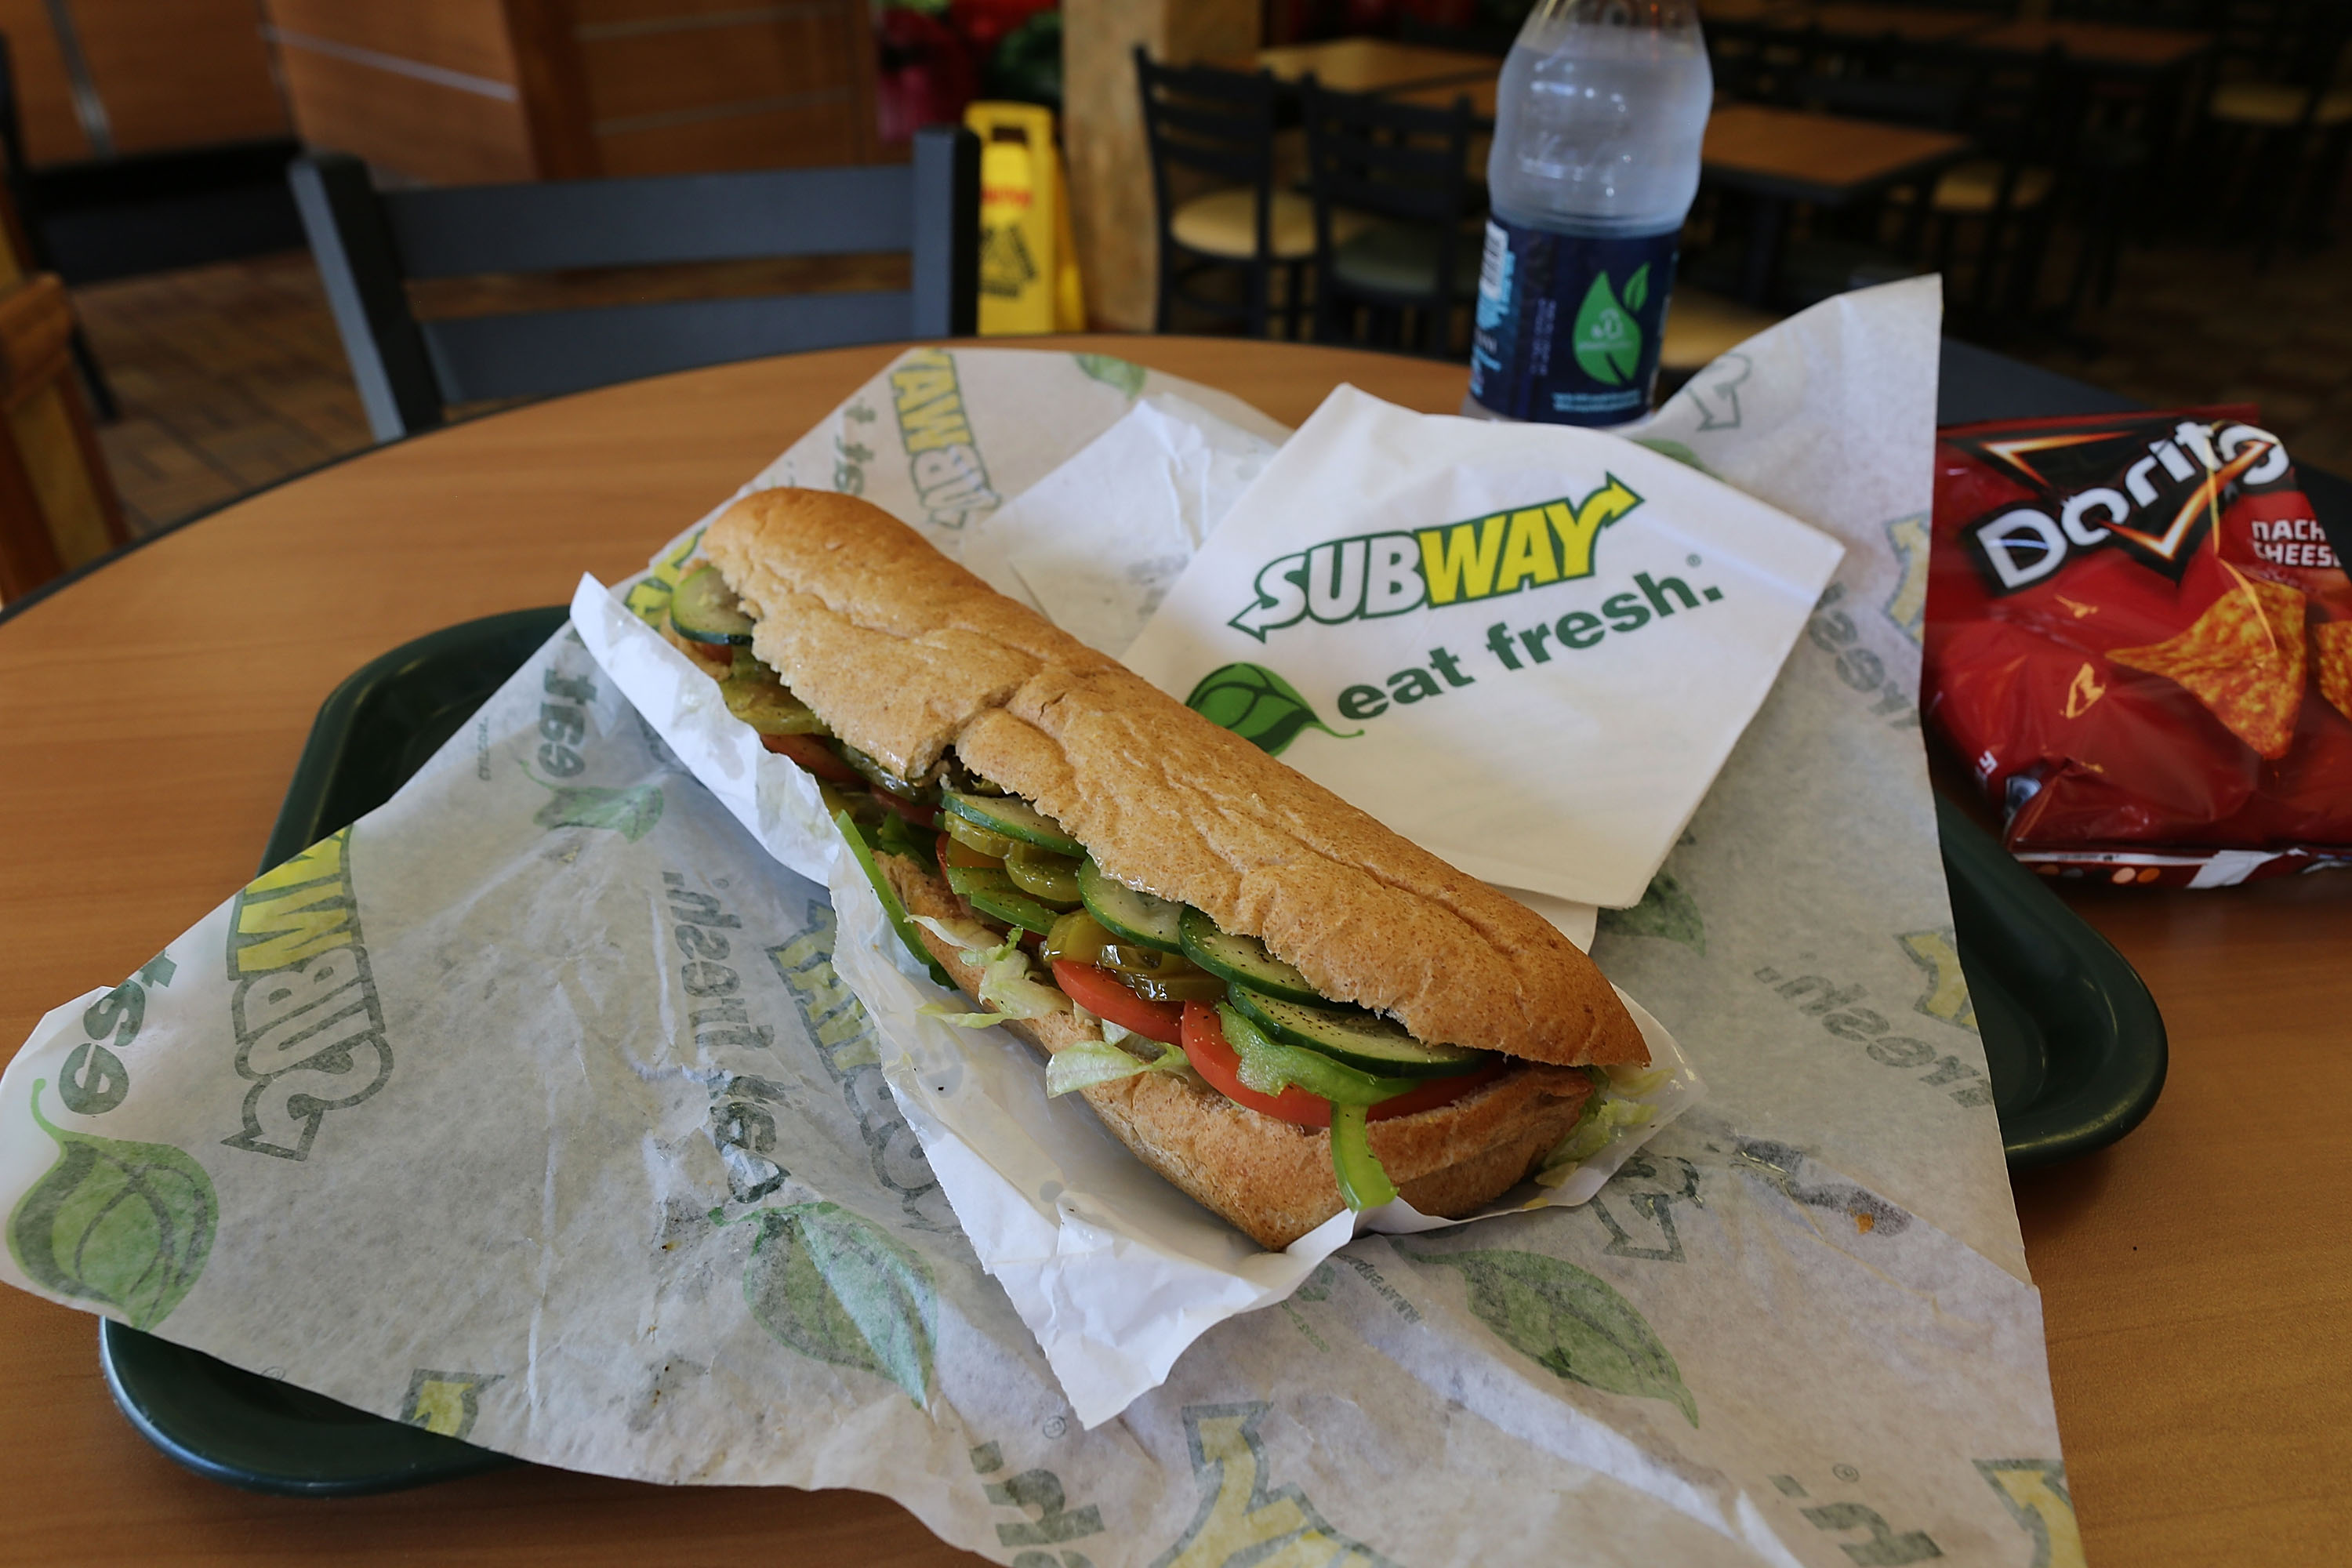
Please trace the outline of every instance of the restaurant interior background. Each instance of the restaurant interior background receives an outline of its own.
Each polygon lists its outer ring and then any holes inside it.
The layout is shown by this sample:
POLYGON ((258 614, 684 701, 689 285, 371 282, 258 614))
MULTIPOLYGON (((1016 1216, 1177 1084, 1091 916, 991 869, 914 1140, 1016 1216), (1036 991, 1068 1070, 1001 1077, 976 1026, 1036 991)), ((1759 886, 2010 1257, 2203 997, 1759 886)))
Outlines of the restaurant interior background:
MULTIPOLYGON (((4 136, 22 271, 61 274, 79 331, 73 357, 128 533, 143 534, 371 444, 371 434, 283 174, 303 146, 359 153, 383 187, 903 160, 917 127, 958 121, 976 98, 1041 103, 1063 115, 1076 249, 1090 325, 1150 331, 1155 218, 1130 47, 1140 41, 1164 58, 1286 71, 1286 45, 1375 37, 1448 62, 1371 88, 1426 106, 1486 95, 1528 0, 817 0, 772 6, 692 0, 0 0, 9 54, 4 136)), ((1718 96, 1969 136, 1970 159, 1914 182, 1837 207, 1794 202, 1753 322, 1857 282, 1941 268, 1955 303, 1951 331, 2157 405, 2255 402, 2305 466, 2352 472, 2352 258, 2333 222, 2345 205, 2352 116, 2342 0, 1916 0, 1904 6, 1713 0, 1703 5, 1718 96), (2002 77, 1950 74, 2018 26, 2002 77), (2031 121, 2000 118, 2021 90, 2042 92, 2031 121)), ((806 275, 735 264, 542 281, 530 306, 807 287, 806 275)), ((1684 293, 1738 293, 1756 204, 1709 177, 1684 237, 1684 293)), ((517 305, 493 279, 468 289, 411 285, 420 315, 517 305)), ((1375 310, 1324 330, 1392 344, 1398 322, 1375 310)), ((1466 358, 1466 313, 1455 310, 1434 351, 1466 358)), ((1172 331, 1244 330, 1178 309, 1172 331)), ((1277 181, 1302 186, 1304 158, 1276 150, 1277 181)))

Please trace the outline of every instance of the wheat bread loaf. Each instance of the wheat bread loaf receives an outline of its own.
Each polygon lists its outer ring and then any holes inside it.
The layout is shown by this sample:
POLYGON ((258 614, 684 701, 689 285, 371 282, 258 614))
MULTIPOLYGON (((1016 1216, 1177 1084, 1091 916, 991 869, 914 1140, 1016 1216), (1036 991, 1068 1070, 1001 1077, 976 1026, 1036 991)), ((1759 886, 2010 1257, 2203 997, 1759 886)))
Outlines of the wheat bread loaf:
MULTIPOLYGON (((1646 1048, 1630 1016, 1588 958, 1541 917, 1426 852, 1244 740, 1211 722, 984 584, 877 506, 835 492, 772 489, 740 499, 708 530, 700 548, 756 620, 752 649, 845 741, 906 778, 924 778, 952 748, 965 765, 1058 819, 1109 876, 1201 910, 1226 931, 1255 936, 1326 995, 1392 1015, 1418 1037, 1563 1066, 1646 1061, 1646 1048)), ((1162 1088, 1135 1085, 1100 1097, 1097 1109, 1141 1154, 1154 1141, 1162 1088)), ((1317 1154, 1299 1152, 1300 1176, 1334 1191, 1324 1134, 1317 1154)), ((1414 1178, 1390 1167, 1408 1196, 1414 1178)), ((1434 1182, 1458 1160, 1421 1173, 1434 1182)), ((1373 1147, 1388 1161, 1377 1123, 1373 1147)))

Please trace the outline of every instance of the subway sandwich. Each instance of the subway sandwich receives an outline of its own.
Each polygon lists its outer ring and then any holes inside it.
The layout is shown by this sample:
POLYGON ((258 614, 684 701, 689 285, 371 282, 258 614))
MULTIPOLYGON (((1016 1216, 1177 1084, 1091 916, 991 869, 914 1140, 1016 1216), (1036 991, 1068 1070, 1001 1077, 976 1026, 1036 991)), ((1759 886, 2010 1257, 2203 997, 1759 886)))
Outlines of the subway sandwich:
POLYGON ((1404 1197, 1426 1214, 1463 1216, 1528 1177, 1579 1127, 1603 1067, 1647 1061, 1635 1023, 1587 957, 1538 915, 1446 864, 987 586, 877 507, 833 492, 773 489, 742 498, 711 525, 673 593, 667 636, 719 679, 730 709, 817 780, 904 941, 979 1010, 933 1009, 961 1024, 1003 1024, 1047 1054, 1048 1089, 1081 1092, 1110 1131, 1161 1175, 1268 1247, 1281 1248, 1339 1212, 1404 1197))

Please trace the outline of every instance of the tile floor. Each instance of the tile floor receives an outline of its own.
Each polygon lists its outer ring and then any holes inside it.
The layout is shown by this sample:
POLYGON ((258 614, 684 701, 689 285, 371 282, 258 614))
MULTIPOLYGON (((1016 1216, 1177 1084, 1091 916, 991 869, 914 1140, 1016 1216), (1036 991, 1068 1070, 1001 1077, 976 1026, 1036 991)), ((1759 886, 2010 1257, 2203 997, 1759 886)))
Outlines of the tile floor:
MULTIPOLYGON (((79 289, 74 300, 123 412, 100 436, 135 531, 145 532, 370 444, 369 433, 314 270, 305 252, 79 289)), ((2352 476, 2352 239, 2319 254, 2286 253, 2258 279, 2246 252, 2178 241, 2126 252, 2114 302, 2084 318, 2079 337, 2100 347, 2009 342, 2005 351, 2158 405, 2254 401, 2300 462, 2352 476)))

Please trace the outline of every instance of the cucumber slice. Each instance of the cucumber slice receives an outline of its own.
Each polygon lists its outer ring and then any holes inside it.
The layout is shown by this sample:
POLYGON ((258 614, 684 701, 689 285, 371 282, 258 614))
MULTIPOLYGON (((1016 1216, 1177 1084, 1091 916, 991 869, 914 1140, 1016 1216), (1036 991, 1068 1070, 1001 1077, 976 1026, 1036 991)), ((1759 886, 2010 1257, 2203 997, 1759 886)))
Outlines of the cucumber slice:
POLYGON ((1061 913, 1018 890, 1002 869, 950 866, 945 869, 950 889, 966 899, 976 910, 1009 924, 1044 935, 1050 933, 1061 913))
POLYGON ((1303 1005, 1256 992, 1237 983, 1231 989, 1232 1005, 1277 1041, 1311 1049, 1364 1071, 1391 1078, 1423 1078, 1455 1075, 1480 1068, 1490 1058, 1490 1053, 1421 1042, 1393 1022, 1366 1012, 1303 1005))
POLYGON ((709 644, 751 644, 754 621, 741 611, 736 595, 727 586, 715 566, 705 564, 681 580, 672 597, 670 613, 672 626, 686 639, 709 644))
POLYGON ((952 812, 994 833, 1076 858, 1087 855, 1085 847, 1066 834, 1054 818, 1013 797, 981 796, 943 790, 942 804, 952 812))
POLYGON ((1297 969, 1270 955, 1257 938, 1224 932, 1203 911, 1185 907, 1180 927, 1181 951, 1199 966, 1263 995, 1313 1006, 1329 1006, 1329 1000, 1317 992, 1297 969))
POLYGON ((1087 909, 1104 927, 1124 941, 1171 953, 1183 951, 1178 924, 1188 910, 1187 906, 1132 889, 1111 879, 1090 859, 1078 868, 1078 894, 1087 909))

